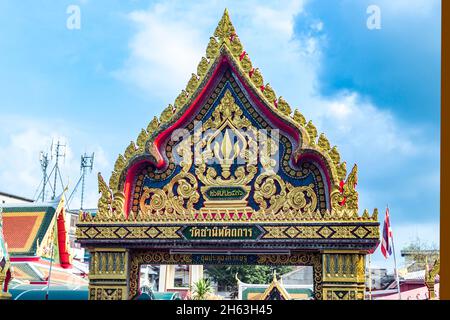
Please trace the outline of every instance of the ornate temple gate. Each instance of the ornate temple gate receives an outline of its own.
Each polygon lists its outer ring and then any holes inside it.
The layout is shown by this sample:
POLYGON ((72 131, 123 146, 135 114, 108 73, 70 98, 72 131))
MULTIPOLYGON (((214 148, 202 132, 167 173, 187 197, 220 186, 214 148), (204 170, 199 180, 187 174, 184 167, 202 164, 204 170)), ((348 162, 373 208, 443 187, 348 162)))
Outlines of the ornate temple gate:
POLYGON ((323 133, 318 137, 316 127, 297 110, 293 114, 286 100, 277 96, 269 84, 265 84, 259 69, 253 67, 225 10, 197 70, 177 99, 149 124, 118 158, 108 184, 99 176, 100 196, 97 215, 81 212, 77 232, 77 239, 92 255, 90 266, 90 299, 131 299, 138 292, 140 264, 181 264, 192 265, 225 264, 306 265, 314 267, 314 290, 316 299, 363 299, 365 287, 365 257, 377 247, 379 240, 378 212, 358 214, 357 169, 356 164, 347 176, 346 162, 341 162, 337 147, 332 147, 323 133))

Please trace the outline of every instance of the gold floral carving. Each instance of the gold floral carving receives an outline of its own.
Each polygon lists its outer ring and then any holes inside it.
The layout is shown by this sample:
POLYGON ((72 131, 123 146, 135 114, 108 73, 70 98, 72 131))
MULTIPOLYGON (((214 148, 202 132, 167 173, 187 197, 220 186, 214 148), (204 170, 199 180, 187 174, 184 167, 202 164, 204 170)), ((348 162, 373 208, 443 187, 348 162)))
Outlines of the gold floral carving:
POLYGON ((276 213, 282 209, 285 213, 291 210, 297 211, 304 210, 315 210, 317 205, 317 196, 313 188, 314 186, 311 184, 307 186, 294 187, 291 183, 286 182, 277 175, 262 174, 256 179, 255 184, 254 201, 259 204, 261 209, 265 212, 270 211, 276 213))
POLYGON ((144 216, 143 220, 144 222, 146 217, 161 213, 168 214, 174 213, 179 214, 183 214, 189 210, 193 210, 193 205, 198 202, 199 198, 197 180, 193 174, 181 172, 167 185, 162 189, 144 187, 144 191, 140 199, 140 207, 141 211, 144 216), (177 195, 173 192, 177 190, 177 195))

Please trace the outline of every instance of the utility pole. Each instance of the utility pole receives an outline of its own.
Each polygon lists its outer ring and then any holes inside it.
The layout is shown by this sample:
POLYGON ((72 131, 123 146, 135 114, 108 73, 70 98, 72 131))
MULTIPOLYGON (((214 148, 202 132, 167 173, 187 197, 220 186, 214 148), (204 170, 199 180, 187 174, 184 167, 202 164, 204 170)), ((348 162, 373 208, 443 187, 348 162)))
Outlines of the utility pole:
POLYGON ((81 166, 82 182, 81 197, 80 210, 83 210, 84 193, 85 189, 85 182, 86 170, 89 169, 91 173, 92 172, 94 160, 94 154, 93 152, 91 156, 87 156, 85 152, 85 154, 81 156, 81 166))

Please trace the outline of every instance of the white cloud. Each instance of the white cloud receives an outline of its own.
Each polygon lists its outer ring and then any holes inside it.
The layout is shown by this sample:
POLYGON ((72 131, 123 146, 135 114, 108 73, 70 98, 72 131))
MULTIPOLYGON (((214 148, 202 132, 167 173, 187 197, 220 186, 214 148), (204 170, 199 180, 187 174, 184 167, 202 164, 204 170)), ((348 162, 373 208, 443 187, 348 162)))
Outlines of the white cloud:
POLYGON ((167 88, 177 87, 182 88, 189 78, 191 73, 196 70, 197 59, 202 55, 202 51, 198 45, 198 39, 201 39, 195 29, 189 28, 185 21, 174 19, 170 21, 170 12, 166 6, 157 4, 152 11, 137 11, 130 13, 128 17, 139 30, 131 40, 129 44, 131 54, 124 69, 117 71, 115 75, 135 84, 144 90, 148 90, 153 95, 168 95, 167 88))
POLYGON ((413 143, 413 137, 421 133, 416 129, 400 125, 397 120, 391 112, 377 108, 374 104, 369 101, 365 100, 356 92, 343 92, 330 98, 316 97, 311 98, 305 111, 317 126, 321 129, 326 132, 328 137, 336 144, 345 146, 345 152, 357 152, 359 156, 383 157, 387 154, 391 154, 395 151, 396 156, 410 156, 414 155, 419 151, 421 146, 413 143))
MULTIPOLYGON (((230 1, 221 2, 199 1, 194 4, 183 4, 179 2, 160 2, 151 6, 147 11, 133 11, 127 16, 137 32, 131 39, 129 45, 130 55, 122 68, 113 73, 118 78, 124 80, 137 86, 151 97, 157 96, 165 99, 170 103, 185 86, 191 74, 196 72, 197 64, 204 55, 207 44, 226 6, 229 10, 232 20, 242 22, 243 28, 238 28, 238 33, 247 51, 257 66, 263 70, 273 70, 272 65, 275 59, 283 73, 289 76, 290 69, 285 64, 294 63, 304 70, 304 83, 315 83, 314 79, 308 78, 312 73, 308 71, 309 64, 297 59, 296 55, 303 47, 299 45, 298 41, 291 41, 293 33, 295 15, 302 11, 302 2, 298 0, 262 3, 255 1, 242 2, 230 1), (258 57, 251 52, 263 53, 258 57)), ((314 51, 314 39, 310 38, 309 51, 314 51)), ((308 85, 303 91, 310 90, 308 85)))
MULTIPOLYGON (((52 143, 56 144, 58 140, 65 145, 65 158, 60 160, 60 167, 63 183, 69 186, 68 196, 72 191, 80 176, 80 155, 87 151, 97 153, 94 165, 94 172, 109 169, 111 165, 102 147, 96 144, 95 139, 89 138, 68 123, 58 119, 28 119, 24 117, 19 118, 4 115, 0 120, 0 165, 0 171, 1 191, 7 192, 31 198, 36 197, 39 193, 38 188, 42 178, 42 173, 39 160, 40 151, 44 151, 51 155, 50 147, 52 143)), ((86 206, 95 207, 97 202, 96 185, 96 174, 88 174, 86 181, 86 206)), ((80 188, 73 198, 72 203, 75 207, 79 204, 80 188)), ((61 193, 60 180, 58 176, 57 181, 57 193, 61 193)), ((47 171, 48 175, 53 167, 55 158, 50 163, 47 171)), ((48 199, 53 194, 48 186, 46 192, 48 199)), ((53 177, 50 182, 53 186, 53 177)))
POLYGON ((254 3, 246 9, 250 10, 246 13, 251 19, 253 26, 262 28, 272 33, 276 33, 280 37, 288 40, 293 36, 294 28, 294 21, 295 15, 303 11, 303 3, 300 1, 288 1, 280 7, 280 2, 275 2, 275 5, 271 5, 269 1, 263 5, 257 5, 254 3))

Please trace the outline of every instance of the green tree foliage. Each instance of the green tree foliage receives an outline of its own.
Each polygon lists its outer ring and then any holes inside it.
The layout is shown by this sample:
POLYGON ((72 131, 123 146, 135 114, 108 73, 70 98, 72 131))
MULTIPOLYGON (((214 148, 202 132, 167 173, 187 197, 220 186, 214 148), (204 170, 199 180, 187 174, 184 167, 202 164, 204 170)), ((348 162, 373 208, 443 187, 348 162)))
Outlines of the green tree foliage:
POLYGON ((428 264, 428 267, 432 266, 436 260, 439 256, 439 247, 435 244, 429 244, 428 242, 424 241, 418 237, 413 240, 406 246, 401 250, 401 254, 405 259, 405 265, 407 266, 407 270, 410 272, 421 270, 423 270, 426 268, 426 264, 428 264))
POLYGON ((209 279, 201 279, 199 280, 193 284, 192 296, 193 300, 207 300, 209 295, 212 293, 213 289, 212 287, 209 279))

